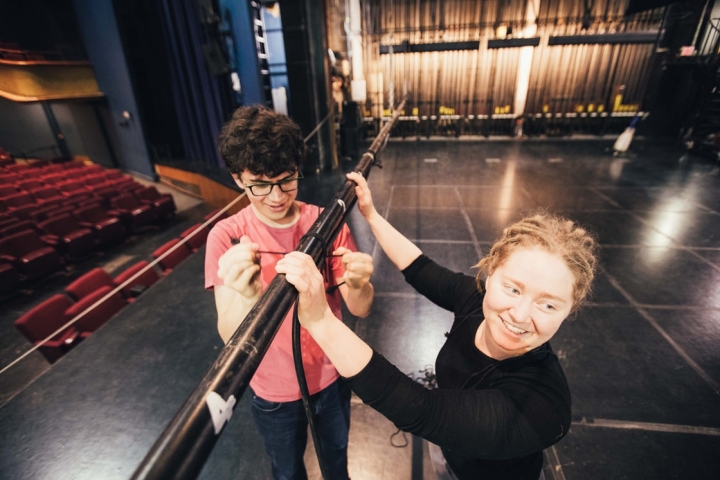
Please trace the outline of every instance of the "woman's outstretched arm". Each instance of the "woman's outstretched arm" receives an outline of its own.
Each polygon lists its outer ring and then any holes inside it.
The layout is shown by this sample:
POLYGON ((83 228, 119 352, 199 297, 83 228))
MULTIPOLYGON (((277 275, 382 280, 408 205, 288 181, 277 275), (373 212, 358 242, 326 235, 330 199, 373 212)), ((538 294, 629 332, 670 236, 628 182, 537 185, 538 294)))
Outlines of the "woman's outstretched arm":
POLYGON ((358 197, 358 207, 362 215, 368 222, 379 244, 390 260, 395 264, 398 269, 403 270, 423 253, 420 249, 392 226, 389 222, 378 213, 374 206, 371 193, 365 178, 360 174, 356 172, 347 173, 347 178, 353 181, 357 184, 355 190, 358 197))

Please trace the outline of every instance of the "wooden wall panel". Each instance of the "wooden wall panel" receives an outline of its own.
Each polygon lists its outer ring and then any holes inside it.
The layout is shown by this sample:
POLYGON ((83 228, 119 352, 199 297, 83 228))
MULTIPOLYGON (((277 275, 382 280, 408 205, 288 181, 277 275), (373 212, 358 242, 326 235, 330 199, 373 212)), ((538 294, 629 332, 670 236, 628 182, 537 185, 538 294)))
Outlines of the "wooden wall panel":
POLYGON ((202 200, 215 208, 222 208, 237 198, 239 195, 243 197, 238 203, 228 210, 229 215, 236 213, 249 204, 245 194, 210 179, 202 175, 162 165, 155 165, 155 169, 161 181, 178 189, 189 195, 204 199, 202 200))

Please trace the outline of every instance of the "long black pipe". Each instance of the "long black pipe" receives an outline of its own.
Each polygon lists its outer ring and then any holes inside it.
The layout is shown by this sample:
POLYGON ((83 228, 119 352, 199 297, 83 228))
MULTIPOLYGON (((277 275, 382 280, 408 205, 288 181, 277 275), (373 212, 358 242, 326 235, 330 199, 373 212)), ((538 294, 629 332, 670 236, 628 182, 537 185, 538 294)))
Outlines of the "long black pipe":
MULTIPOLYGON (((297 298, 297 290, 279 274, 274 279, 225 346, 208 372, 166 428, 132 476, 133 479, 195 479, 200 472, 232 411, 235 402, 242 396, 287 313, 297 298), (215 424, 209 407, 210 403, 214 405, 215 424)), ((329 205, 323 211, 296 249, 310 255, 319 266, 325 257, 324 245, 330 245, 338 233, 346 216, 357 200, 354 182, 347 180, 329 205)), ((367 151, 362 156, 355 170, 367 178, 376 158, 405 104, 404 99, 391 119, 381 130, 367 151)))

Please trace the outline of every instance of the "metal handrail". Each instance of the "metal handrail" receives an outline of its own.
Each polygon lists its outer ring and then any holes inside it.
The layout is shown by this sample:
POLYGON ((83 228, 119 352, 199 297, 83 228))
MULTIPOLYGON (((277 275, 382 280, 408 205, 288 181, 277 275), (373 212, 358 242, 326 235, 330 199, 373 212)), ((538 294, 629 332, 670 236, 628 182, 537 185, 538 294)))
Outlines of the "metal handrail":
POLYGON ((218 211, 210 218, 200 225, 194 230, 176 244, 133 275, 117 286, 101 298, 51 333, 41 340, 35 343, 34 346, 22 354, 0 370, 0 375, 46 344, 46 343, 72 326, 78 321, 107 300, 118 294, 148 271, 155 268, 155 266, 188 242, 197 234, 213 224, 232 207, 244 197, 244 193, 218 211))

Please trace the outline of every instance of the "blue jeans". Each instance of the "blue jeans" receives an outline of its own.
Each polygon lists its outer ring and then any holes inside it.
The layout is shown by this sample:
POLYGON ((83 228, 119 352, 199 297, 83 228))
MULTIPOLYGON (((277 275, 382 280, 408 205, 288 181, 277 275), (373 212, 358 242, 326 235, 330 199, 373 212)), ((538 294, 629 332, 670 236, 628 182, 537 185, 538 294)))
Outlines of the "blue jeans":
MULTIPOLYGON (((307 441, 307 420, 302 401, 284 402, 270 402, 253 393, 251 410, 258 430, 264 440, 266 450, 271 459, 274 480, 307 480, 307 475, 303 459, 307 441)), ((347 451, 350 417, 350 388, 339 378, 338 380, 323 390, 311 396, 315 419, 315 424, 322 448, 323 456, 329 478, 326 480, 349 480, 347 468, 347 451)))

